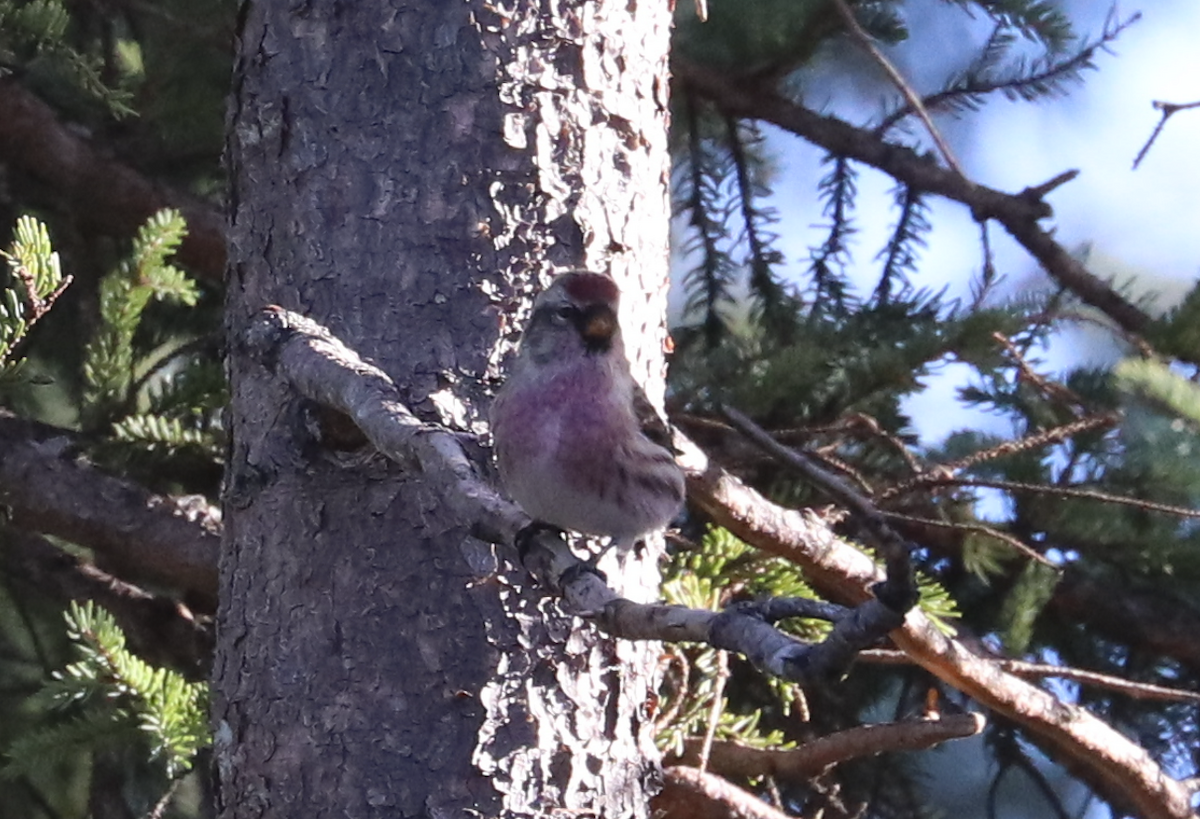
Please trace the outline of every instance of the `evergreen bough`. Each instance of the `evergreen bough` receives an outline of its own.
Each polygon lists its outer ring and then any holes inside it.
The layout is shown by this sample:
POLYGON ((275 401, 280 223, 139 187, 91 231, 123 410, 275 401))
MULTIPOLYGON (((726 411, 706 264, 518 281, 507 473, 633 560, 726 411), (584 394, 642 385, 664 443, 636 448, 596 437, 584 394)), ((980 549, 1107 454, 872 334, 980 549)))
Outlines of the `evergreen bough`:
POLYGON ((199 750, 210 743, 207 721, 207 684, 189 681, 173 670, 151 666, 127 650, 125 636, 110 613, 90 601, 83 604, 72 602, 65 616, 75 659, 49 681, 33 698, 37 704, 50 707, 45 716, 46 725, 22 735, 6 751, 6 762, 0 773, 9 778, 33 772, 84 751, 138 744, 145 749, 149 759, 160 764, 167 778, 173 780, 190 770, 199 750))

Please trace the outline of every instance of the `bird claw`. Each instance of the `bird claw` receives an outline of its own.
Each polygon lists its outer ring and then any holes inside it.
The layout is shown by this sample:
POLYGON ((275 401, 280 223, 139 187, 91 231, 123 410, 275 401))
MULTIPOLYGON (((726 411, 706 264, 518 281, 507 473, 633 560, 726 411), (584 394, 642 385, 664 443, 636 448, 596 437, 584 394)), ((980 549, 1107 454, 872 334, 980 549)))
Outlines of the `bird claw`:
POLYGON ((592 574, 598 577, 603 583, 607 584, 607 574, 598 568, 597 563, 602 554, 593 556, 585 561, 581 561, 570 566, 560 575, 559 582, 560 586, 566 586, 582 578, 583 574, 592 574))
POLYGON ((535 520, 518 531, 514 538, 514 544, 517 548, 519 557, 523 562, 541 535, 546 534, 551 534, 565 540, 566 532, 560 528, 544 522, 535 520))

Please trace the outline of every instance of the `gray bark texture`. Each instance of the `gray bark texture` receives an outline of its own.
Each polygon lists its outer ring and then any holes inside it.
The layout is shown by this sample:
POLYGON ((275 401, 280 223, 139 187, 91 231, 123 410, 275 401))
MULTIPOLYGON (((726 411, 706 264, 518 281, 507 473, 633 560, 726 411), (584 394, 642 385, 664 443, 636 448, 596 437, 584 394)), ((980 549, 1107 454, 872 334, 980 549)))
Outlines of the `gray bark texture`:
MULTIPOLYGON (((240 340, 256 312, 272 303, 311 316, 392 376, 419 416, 481 433, 488 401, 535 291, 552 269, 608 270, 623 287, 622 320, 637 372, 660 398, 667 252, 666 143, 668 4, 553 0, 406 4, 249 0, 244 6, 228 152, 232 178, 227 324, 232 401, 213 715, 222 817, 646 816, 657 776, 648 710, 657 653, 652 645, 617 642, 561 615, 514 563, 515 553, 474 539, 419 474, 376 456, 338 451, 322 415, 249 358, 240 340)), ((646 596, 658 579, 652 554, 620 580, 627 594, 646 596)))

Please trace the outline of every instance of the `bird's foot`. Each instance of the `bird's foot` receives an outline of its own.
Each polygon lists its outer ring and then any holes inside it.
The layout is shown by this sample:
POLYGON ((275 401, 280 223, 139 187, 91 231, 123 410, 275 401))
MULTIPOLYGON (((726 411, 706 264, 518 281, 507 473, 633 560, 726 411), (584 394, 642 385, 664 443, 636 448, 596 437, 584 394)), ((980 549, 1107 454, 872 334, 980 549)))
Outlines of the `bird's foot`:
POLYGON ((550 534, 566 540, 566 531, 556 526, 540 521, 534 520, 516 533, 514 540, 520 558, 523 562, 539 536, 546 534, 550 534))

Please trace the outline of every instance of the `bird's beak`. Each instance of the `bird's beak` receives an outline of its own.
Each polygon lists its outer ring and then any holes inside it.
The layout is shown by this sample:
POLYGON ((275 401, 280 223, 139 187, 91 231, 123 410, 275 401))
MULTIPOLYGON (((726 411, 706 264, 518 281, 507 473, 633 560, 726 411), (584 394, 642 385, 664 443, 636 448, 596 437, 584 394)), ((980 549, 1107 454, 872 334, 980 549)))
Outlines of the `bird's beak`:
POLYGON ((618 328, 617 315, 608 305, 599 305, 588 309, 584 314, 579 326, 579 331, 586 344, 593 349, 604 349, 609 346, 618 328))

